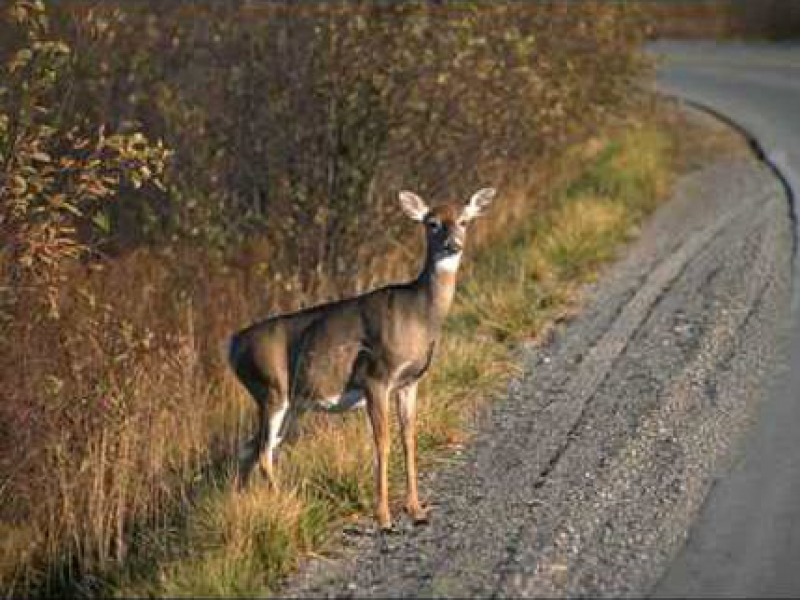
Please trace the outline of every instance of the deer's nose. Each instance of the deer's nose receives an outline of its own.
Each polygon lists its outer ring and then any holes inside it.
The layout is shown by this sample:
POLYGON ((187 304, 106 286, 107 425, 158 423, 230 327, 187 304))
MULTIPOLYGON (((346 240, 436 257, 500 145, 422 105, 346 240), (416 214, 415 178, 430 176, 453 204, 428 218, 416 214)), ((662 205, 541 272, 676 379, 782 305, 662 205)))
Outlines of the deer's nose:
POLYGON ((453 238, 448 238, 445 243, 444 246, 447 251, 454 253, 461 252, 462 246, 460 242, 453 238))

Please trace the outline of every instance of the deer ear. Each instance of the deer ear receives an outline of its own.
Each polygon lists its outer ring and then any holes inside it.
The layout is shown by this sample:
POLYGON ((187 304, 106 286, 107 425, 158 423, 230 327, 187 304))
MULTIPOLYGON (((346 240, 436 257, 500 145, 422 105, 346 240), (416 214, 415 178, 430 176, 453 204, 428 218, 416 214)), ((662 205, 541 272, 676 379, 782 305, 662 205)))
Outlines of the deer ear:
POLYGON ((399 194, 400 203, 402 208, 407 215, 414 220, 421 222, 425 217, 429 211, 429 207, 422 198, 410 191, 401 191, 399 194))
POLYGON ((473 194, 469 201, 462 211, 462 217, 468 220, 471 220, 483 214, 488 206, 492 201, 497 191, 493 188, 483 188, 473 194))

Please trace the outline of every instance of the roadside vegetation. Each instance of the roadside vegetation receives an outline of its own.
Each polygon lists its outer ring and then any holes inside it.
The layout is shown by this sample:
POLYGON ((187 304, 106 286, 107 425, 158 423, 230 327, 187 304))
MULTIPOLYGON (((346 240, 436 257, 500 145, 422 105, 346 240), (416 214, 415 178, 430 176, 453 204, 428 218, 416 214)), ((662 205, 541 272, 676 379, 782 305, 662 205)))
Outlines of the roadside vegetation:
POLYGON ((650 17, 650 36, 656 38, 709 39, 734 39, 784 41, 798 38, 800 34, 800 5, 792 0, 761 0, 757 2, 742 2, 738 0, 673 0, 669 2, 650 2, 644 9, 650 17))
MULTIPOLYGON (((501 195, 471 238, 456 302, 432 371, 421 389, 420 458, 423 470, 465 443, 480 407, 501 391, 516 371, 514 349, 520 341, 537 340, 577 309, 579 287, 595 276, 667 192, 676 166, 675 142, 658 111, 637 86, 647 67, 637 50, 643 29, 637 10, 619 3, 473 4, 105 3, 98 5, 17 1, 5 7, 0 47, 3 75, 0 86, 0 375, 0 587, 6 595, 249 595, 267 593, 304 553, 326 551, 339 527, 368 513, 372 502, 371 446, 363 414, 306 417, 298 442, 282 447, 278 460, 280 493, 255 483, 245 494, 232 491, 231 478, 240 443, 252 433, 254 405, 228 372, 224 357, 228 334, 258 317, 343 296, 415 274, 422 236, 399 216, 396 191, 406 186, 433 200, 457 197, 483 184, 496 185, 501 195)), ((403 491, 400 453, 393 449, 392 491, 403 491)))

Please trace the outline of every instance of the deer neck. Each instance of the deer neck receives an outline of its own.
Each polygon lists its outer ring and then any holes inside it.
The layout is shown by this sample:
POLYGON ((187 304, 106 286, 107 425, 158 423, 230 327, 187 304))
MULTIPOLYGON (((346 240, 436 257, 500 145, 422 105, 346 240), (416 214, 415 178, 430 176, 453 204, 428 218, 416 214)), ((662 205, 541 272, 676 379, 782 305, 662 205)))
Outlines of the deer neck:
POLYGON ((421 288, 425 292, 432 320, 438 325, 444 320, 452 304, 455 292, 457 272, 462 254, 460 253, 438 259, 429 253, 422 271, 418 279, 421 288))

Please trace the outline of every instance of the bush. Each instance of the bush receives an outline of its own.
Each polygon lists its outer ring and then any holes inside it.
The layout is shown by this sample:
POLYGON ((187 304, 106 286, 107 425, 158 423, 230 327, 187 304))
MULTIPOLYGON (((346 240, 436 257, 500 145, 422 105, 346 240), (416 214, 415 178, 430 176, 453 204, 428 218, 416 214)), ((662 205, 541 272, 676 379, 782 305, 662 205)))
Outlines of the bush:
POLYGON ((48 19, 42 1, 14 3, 6 14, 15 27, 17 44, 2 66, 3 85, 0 89, 0 163, 3 167, 0 191, 0 223, 2 227, 2 265, 11 281, 21 290, 31 285, 39 295, 43 290, 53 314, 57 311, 56 297, 63 264, 87 255, 108 230, 107 206, 127 187, 139 188, 150 180, 158 185, 168 153, 160 142, 153 146, 141 132, 107 134, 105 128, 79 114, 70 114, 69 89, 74 82, 72 50, 64 41, 50 36, 48 19))
MULTIPOLYGON (((81 41, 80 59, 85 101, 101 122, 137 121, 176 152, 166 210, 160 198, 152 201, 161 233, 184 236, 225 250, 247 233, 268 238, 271 270, 276 273, 302 256, 303 271, 335 273, 354 263, 357 245, 351 242, 368 223, 387 223, 398 186, 415 185, 424 195, 464 194, 487 179, 525 167, 532 159, 553 152, 630 104, 633 81, 641 69, 636 10, 622 4, 588 3, 567 7, 552 2, 531 6, 515 3, 289 3, 165 3, 106 4, 94 9, 90 26, 82 22, 77 8, 64 28, 81 41)), ((126 222, 121 229, 135 231, 141 224, 126 222)))
POLYGON ((677 0, 666 3, 649 3, 645 10, 650 24, 650 38, 684 38, 757 39, 780 40, 795 39, 800 36, 800 5, 792 0, 762 0, 758 2, 741 2, 737 0, 677 0))

